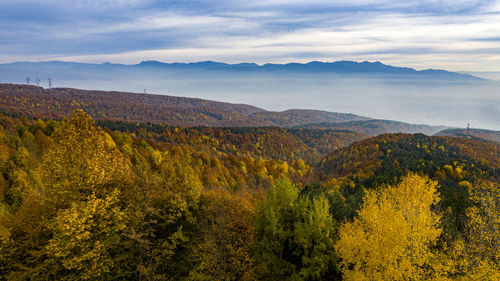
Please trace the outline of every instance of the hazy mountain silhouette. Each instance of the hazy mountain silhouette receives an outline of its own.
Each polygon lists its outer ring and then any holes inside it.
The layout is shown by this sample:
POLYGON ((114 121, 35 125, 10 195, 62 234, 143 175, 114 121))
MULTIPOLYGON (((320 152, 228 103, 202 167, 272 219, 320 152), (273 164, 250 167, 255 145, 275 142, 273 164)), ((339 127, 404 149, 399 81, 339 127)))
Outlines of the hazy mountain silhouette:
POLYGON ((55 61, 46 61, 44 62, 19 62, 4 64, 0 64, 0 72, 3 77, 14 77, 13 73, 26 75, 32 72, 48 75, 53 74, 70 74, 79 75, 87 74, 91 76, 104 71, 108 74, 114 74, 109 71, 125 71, 137 73, 139 71, 178 71, 215 72, 219 71, 242 72, 281 73, 326 73, 349 74, 380 74, 403 75, 410 76, 414 75, 427 78, 474 80, 485 80, 468 74, 430 69, 418 71, 412 68, 404 67, 397 67, 384 64, 378 61, 374 62, 370 62, 366 61, 362 62, 346 61, 328 62, 313 61, 308 63, 266 64, 260 65, 253 63, 246 63, 230 64, 218 62, 208 61, 188 63, 167 63, 156 61, 144 61, 138 64, 132 65, 106 63, 100 64, 95 64, 55 61))
MULTIPOLYGON (((0 65, 0 83, 25 83, 26 77, 30 77, 32 85, 36 79, 40 79, 39 86, 48 87, 48 78, 51 77, 52 87, 59 87, 127 92, 142 92, 194 98, 241 104, 251 104, 269 111, 283 111, 291 108, 314 109, 331 112, 348 112, 362 116, 369 116, 375 119, 394 120, 410 123, 463 127, 470 123, 481 128, 498 130, 500 122, 500 101, 498 97, 500 83, 466 74, 434 69, 418 70, 406 67, 397 67, 377 62, 355 62, 351 61, 272 64, 239 63, 233 64, 209 61, 188 63, 166 63, 155 61, 146 61, 133 65, 108 63, 96 64, 54 61, 46 62, 18 62, 0 65)), ((310 123, 317 123, 325 121, 313 119, 310 123)), ((299 125, 291 121, 290 126, 299 125)))

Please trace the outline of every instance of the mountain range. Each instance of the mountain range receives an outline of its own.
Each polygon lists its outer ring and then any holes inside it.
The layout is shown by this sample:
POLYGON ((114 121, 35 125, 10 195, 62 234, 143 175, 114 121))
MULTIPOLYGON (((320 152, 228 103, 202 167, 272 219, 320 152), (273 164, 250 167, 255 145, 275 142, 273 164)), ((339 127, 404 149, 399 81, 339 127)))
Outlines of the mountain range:
POLYGON ((55 61, 46 61, 42 62, 20 62, 0 64, 0 73, 3 78, 4 82, 17 82, 5 80, 16 80, 20 82, 27 76, 42 78, 52 77, 59 79, 80 79, 103 76, 124 75, 128 74, 139 75, 153 71, 157 75, 189 72, 197 74, 209 72, 221 72, 240 73, 244 72, 272 74, 309 73, 360 74, 383 75, 410 77, 414 76, 427 79, 463 80, 478 81, 483 79, 469 74, 453 72, 443 70, 429 69, 419 71, 409 67, 397 67, 384 64, 378 61, 374 62, 360 62, 348 61, 326 62, 314 61, 307 63, 297 63, 277 64, 269 63, 261 65, 254 63, 244 63, 232 64, 209 61, 189 63, 167 63, 156 61, 144 61, 138 64, 132 65, 106 63, 100 64, 95 64, 55 61))
MULTIPOLYGON (((378 62, 362 62, 346 61, 275 64, 269 63, 260 65, 253 63, 231 64, 211 61, 188 63, 166 63, 155 61, 146 61, 133 65, 107 63, 99 64, 53 61, 44 62, 20 62, 0 64, 0 83, 28 84, 49 87, 159 94, 227 102, 235 104, 251 104, 266 111, 281 112, 291 108, 314 109, 329 112, 348 112, 361 116, 369 116, 374 119, 397 120, 407 123, 442 124, 457 127, 465 127, 468 122, 476 127, 494 130, 500 129, 500 101, 498 97, 500 82, 483 79, 467 74, 434 69, 418 70, 406 67, 397 67, 378 62)), ((299 122, 266 121, 268 113, 254 115, 257 120, 246 120, 247 125, 260 124, 287 126, 306 125, 299 122)), ((282 119, 288 115, 293 119, 296 112, 286 112, 280 114, 282 119)), ((313 119, 310 123, 330 122, 330 119, 313 119)), ((337 121, 363 121, 346 119, 337 121)), ((212 116, 215 120, 222 117, 212 116)), ((213 121, 202 123, 208 125, 213 121)))

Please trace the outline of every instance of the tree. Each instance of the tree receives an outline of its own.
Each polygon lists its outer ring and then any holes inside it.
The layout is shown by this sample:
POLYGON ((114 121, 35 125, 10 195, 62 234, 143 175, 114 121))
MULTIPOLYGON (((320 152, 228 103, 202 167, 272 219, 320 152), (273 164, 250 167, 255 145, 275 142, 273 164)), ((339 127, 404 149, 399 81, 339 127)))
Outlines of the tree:
POLYGON ((327 274, 334 274, 336 264, 338 259, 334 250, 335 238, 337 227, 330 213, 330 205, 327 197, 317 197, 312 199, 306 198, 300 198, 298 211, 297 215, 299 219, 295 222, 294 229, 294 241, 297 246, 297 250, 294 254, 301 258, 298 272, 296 274, 298 280, 323 280, 327 274))
POLYGON ((166 280, 183 278, 187 276, 192 267, 191 254, 195 238, 200 234, 196 232, 196 218, 192 212, 197 208, 202 187, 200 180, 191 167, 183 161, 169 157, 164 157, 154 170, 146 164, 142 166, 137 166, 138 180, 136 188, 128 191, 126 196, 128 203, 128 208, 132 216, 130 228, 128 231, 130 239, 124 246, 129 253, 133 253, 129 259, 123 262, 124 267, 134 268, 130 270, 136 272, 141 280, 166 280))
POLYGON ((257 260, 260 264, 262 273, 265 279, 270 280, 282 280, 296 272, 296 268, 291 241, 293 241, 293 228, 295 205, 298 195, 298 189, 287 179, 280 179, 268 191, 265 198, 259 207, 256 219, 257 243, 256 247, 257 255, 257 260))
POLYGON ((126 226, 126 213, 118 206, 118 194, 116 190, 104 199, 99 199, 93 194, 84 202, 73 203, 71 208, 60 211, 50 227, 53 233, 53 237, 46 247, 47 258, 45 262, 52 271, 56 271, 53 277, 59 280, 92 280, 109 278, 114 268, 120 266, 115 260, 115 254, 120 246, 121 234, 126 226))
POLYGON ((471 250, 470 255, 475 257, 479 260, 489 260, 495 262, 499 261, 500 257, 500 185, 491 182, 483 181, 473 186, 469 187, 470 200, 475 204, 467 209, 467 216, 469 220, 468 225, 468 233, 469 245, 471 250))
POLYGON ((81 110, 74 112, 71 119, 64 121, 56 127, 52 135, 56 143, 43 159, 40 173, 45 190, 49 198, 59 207, 68 207, 73 201, 84 200, 94 193, 101 198, 115 188, 127 186, 131 179, 130 163, 123 156, 117 148, 112 138, 100 128, 96 127, 91 117, 81 110))
POLYGON ((255 232, 253 222, 255 218, 255 206, 258 194, 252 194, 247 189, 232 193, 225 189, 218 188, 204 191, 201 198, 198 222, 202 238, 196 250, 200 260, 198 266, 190 275, 192 280, 258 280, 255 260, 252 254, 252 250, 255 244, 255 232))
POLYGON ((339 230, 339 239, 335 247, 341 259, 340 268, 346 280, 422 280, 434 278, 440 274, 433 266, 434 253, 430 250, 436 243, 442 231, 439 224, 441 218, 430 209, 440 200, 436 188, 437 182, 410 172, 398 185, 370 191, 366 194, 362 207, 358 212, 358 216, 353 221, 342 224, 339 230))
POLYGON ((259 207, 256 219, 257 245, 256 243, 257 261, 259 262, 264 279, 269 280, 322 280, 335 269, 336 256, 334 252, 334 244, 335 224, 329 211, 330 206, 326 198, 321 196, 311 199, 306 196, 300 197, 297 188, 287 179, 280 179, 267 193, 265 198, 259 207))
POLYGON ((499 264, 500 260, 500 193, 499 184, 482 180, 477 182, 474 186, 469 185, 469 198, 473 202, 473 206, 467 208, 467 223, 465 235, 453 242, 447 258, 449 259, 450 268, 450 272, 460 280, 500 280, 500 268, 499 264))

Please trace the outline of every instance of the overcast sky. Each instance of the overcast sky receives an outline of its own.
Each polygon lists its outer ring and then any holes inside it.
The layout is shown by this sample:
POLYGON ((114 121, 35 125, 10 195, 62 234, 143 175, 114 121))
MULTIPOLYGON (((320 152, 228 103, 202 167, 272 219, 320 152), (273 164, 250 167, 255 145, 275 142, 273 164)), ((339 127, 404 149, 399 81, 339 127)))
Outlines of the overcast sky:
POLYGON ((437 68, 459 71, 500 71, 500 0, 424 0, 420 1, 396 0, 369 1, 363 0, 324 1, 320 0, 226 0, 182 0, 178 1, 126 0, 0 0, 0 63, 20 61, 61 60, 98 63, 107 62, 134 64, 144 60, 157 60, 167 62, 188 62, 210 60, 232 63, 239 62, 273 63, 347 60, 364 61, 381 61, 387 64, 413 67, 418 69, 437 68))

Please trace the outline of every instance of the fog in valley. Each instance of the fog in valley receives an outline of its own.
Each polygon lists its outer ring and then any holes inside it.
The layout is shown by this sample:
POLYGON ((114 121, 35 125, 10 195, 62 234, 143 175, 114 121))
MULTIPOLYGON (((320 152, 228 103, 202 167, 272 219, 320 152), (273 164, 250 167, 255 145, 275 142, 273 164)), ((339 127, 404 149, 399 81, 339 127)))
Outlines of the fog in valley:
POLYGON ((327 110, 325 111, 352 113, 373 118, 394 120, 412 123, 464 127, 470 122, 470 127, 496 130, 500 130, 500 82, 477 79, 443 79, 434 76, 381 74, 340 73, 274 72, 230 71, 177 70, 151 68, 131 70, 127 65, 89 65, 75 69, 48 68, 25 70, 7 70, 0 68, 0 82, 23 83, 26 76, 31 76, 33 81, 36 77, 44 77, 39 84, 47 88, 47 77, 52 77, 52 87, 66 87, 86 89, 121 91, 191 97, 235 103, 243 103, 253 105, 267 110, 278 111, 294 108, 327 110))

